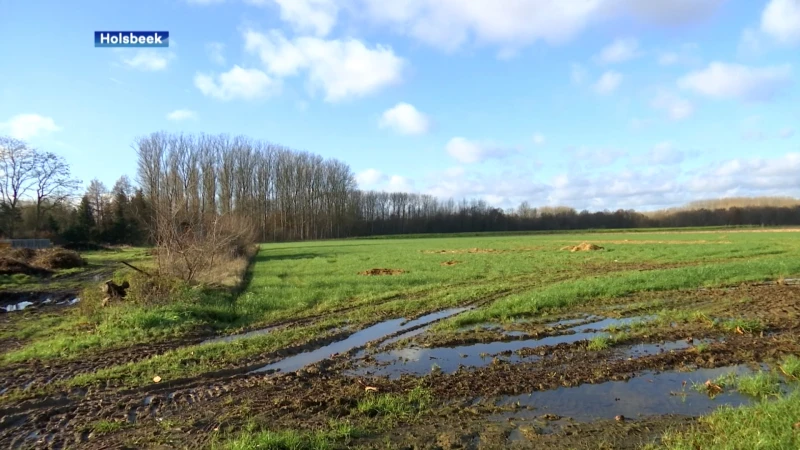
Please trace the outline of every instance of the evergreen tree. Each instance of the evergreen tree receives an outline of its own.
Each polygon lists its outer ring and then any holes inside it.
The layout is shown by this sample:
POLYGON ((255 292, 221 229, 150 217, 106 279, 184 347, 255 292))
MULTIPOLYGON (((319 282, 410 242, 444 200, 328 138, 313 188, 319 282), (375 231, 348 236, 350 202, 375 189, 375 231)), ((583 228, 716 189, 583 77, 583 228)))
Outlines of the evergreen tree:
POLYGON ((129 221, 128 218, 129 204, 128 199, 124 191, 120 190, 116 192, 113 205, 113 222, 110 231, 109 241, 117 244, 130 243, 129 221))
POLYGON ((71 242, 86 242, 91 241, 95 230, 95 220, 89 197, 85 195, 82 199, 78 207, 74 213, 74 225, 65 231, 63 235, 64 239, 71 242))

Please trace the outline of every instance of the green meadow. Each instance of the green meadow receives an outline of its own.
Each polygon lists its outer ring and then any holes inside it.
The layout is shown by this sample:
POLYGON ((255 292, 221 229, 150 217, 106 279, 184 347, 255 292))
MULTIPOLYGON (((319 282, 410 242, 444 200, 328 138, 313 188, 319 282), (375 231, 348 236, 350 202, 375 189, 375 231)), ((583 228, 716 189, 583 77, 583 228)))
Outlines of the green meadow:
MULTIPOLYGON (((482 307, 441 322, 436 329, 443 331, 481 322, 530 317, 546 311, 646 290, 655 291, 773 279, 800 274, 800 234, 784 232, 737 232, 733 230, 701 231, 606 233, 372 239, 262 244, 240 294, 179 285, 168 302, 152 305, 125 303, 89 312, 79 308, 53 315, 44 313, 6 328, 1 334, 24 340, 23 347, 0 356, 0 365, 33 359, 78 358, 90 351, 177 338, 200 329, 226 334, 307 318, 304 325, 291 330, 284 330, 237 344, 235 351, 224 345, 201 345, 177 349, 157 358, 167 376, 173 367, 181 366, 180 375, 189 375, 282 346, 307 340, 344 324, 363 326, 383 318, 409 316, 489 299, 482 307), (176 364, 185 352, 200 351, 207 355, 197 367, 176 364), (597 251, 571 252, 562 248, 588 241, 604 248, 597 251), (393 269, 403 272, 393 275, 361 275, 371 269, 393 269)), ((137 366, 154 364, 148 359, 124 366, 108 368, 104 371, 116 377, 139 373, 137 366)), ((131 257, 147 267, 146 251, 135 249, 114 257, 131 257)), ((116 278, 123 279, 132 273, 124 268, 117 270, 116 278)), ((103 256, 90 254, 89 260, 103 256)))

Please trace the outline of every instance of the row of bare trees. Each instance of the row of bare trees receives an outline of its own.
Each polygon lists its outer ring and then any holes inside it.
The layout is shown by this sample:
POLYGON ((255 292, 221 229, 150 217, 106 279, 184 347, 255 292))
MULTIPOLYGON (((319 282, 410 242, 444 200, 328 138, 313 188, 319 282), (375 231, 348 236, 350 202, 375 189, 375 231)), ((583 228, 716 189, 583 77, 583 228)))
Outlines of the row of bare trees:
POLYGON ((138 156, 138 179, 145 195, 152 205, 154 228, 159 229, 161 219, 171 222, 180 221, 202 224, 205 217, 234 216, 251 223, 259 240, 303 240, 346 236, 350 202, 356 187, 354 176, 346 164, 304 152, 298 152, 242 137, 231 137, 224 135, 179 135, 160 132, 140 138, 134 143, 138 156))
POLYGON ((394 234, 609 228, 632 228, 666 226, 749 225, 785 225, 800 224, 800 208, 785 199, 778 203, 754 200, 742 207, 722 207, 712 202, 694 205, 693 209, 646 214, 630 210, 588 212, 566 207, 531 207, 526 201, 515 209, 503 211, 482 200, 442 200, 429 195, 399 192, 358 191, 351 169, 342 162, 245 138, 222 135, 203 135, 195 136, 155 133, 138 139, 135 146, 139 155, 139 180, 146 197, 153 205, 154 230, 160 229, 159 222, 175 225, 183 223, 182 233, 188 224, 203 237, 202 229, 208 221, 219 216, 237 218, 229 223, 245 222, 257 241, 299 240, 394 234))
POLYGON ((69 166, 63 158, 53 153, 40 151, 30 146, 24 141, 5 136, 0 136, 0 234, 14 238, 17 231, 17 225, 21 217, 21 205, 26 202, 33 205, 35 212, 34 233, 38 236, 43 224, 44 217, 48 211, 61 205, 68 200, 81 182, 71 177, 69 166))

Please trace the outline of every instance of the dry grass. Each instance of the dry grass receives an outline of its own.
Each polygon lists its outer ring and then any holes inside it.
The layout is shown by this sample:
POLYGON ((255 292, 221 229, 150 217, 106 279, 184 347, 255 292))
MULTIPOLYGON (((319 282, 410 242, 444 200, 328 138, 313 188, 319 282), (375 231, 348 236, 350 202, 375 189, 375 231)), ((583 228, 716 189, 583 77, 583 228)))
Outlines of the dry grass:
POLYGON ((88 262, 81 257, 78 252, 61 248, 54 248, 50 249, 37 250, 31 261, 31 265, 51 270, 71 269, 86 266, 88 262))
POLYGON ((254 244, 245 250, 244 253, 236 257, 223 257, 218 259, 212 270, 201 273, 198 278, 199 282, 204 285, 231 288, 238 286, 244 278, 250 262, 257 252, 259 247, 254 244))

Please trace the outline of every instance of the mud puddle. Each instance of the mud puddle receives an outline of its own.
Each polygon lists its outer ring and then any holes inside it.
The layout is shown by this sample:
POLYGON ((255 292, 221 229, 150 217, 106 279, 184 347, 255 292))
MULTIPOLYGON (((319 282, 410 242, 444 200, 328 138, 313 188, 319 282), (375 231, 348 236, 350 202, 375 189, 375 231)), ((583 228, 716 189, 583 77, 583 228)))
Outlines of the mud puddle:
MULTIPOLYGON (((482 367, 491 364, 498 359, 508 363, 514 363, 535 361, 538 357, 521 356, 514 352, 522 349, 569 344, 607 334, 603 330, 611 326, 622 327, 637 321, 649 320, 650 316, 638 316, 626 318, 610 318, 592 317, 593 322, 586 323, 586 319, 571 319, 551 324, 553 326, 581 323, 566 329, 565 333, 541 338, 485 343, 451 347, 440 347, 426 348, 415 346, 381 352, 364 359, 368 365, 347 373, 356 376, 387 376, 393 380, 404 374, 423 375, 434 370, 452 373, 463 367, 482 367)), ((366 352, 361 352, 356 358, 363 358, 366 352)), ((397 336, 396 340, 408 336, 397 336)), ((388 341, 383 344, 388 345, 392 341, 388 341)))
POLYGON ((0 313, 4 312, 6 313, 22 311, 30 308, 31 309, 49 305, 73 305, 81 301, 73 292, 36 292, 32 293, 6 293, 0 297, 0 304, 4 304, 0 308, 0 313))
POLYGON ((716 342, 722 342, 722 340, 706 339, 696 340, 683 340, 669 341, 658 343, 646 343, 636 344, 624 350, 624 356, 628 358, 635 358, 667 352, 684 350, 695 347, 699 345, 704 345, 716 342))
POLYGON ((333 355, 346 352, 356 348, 365 346, 369 342, 378 340, 405 331, 411 332, 418 328, 471 309, 466 307, 448 309, 419 317, 410 321, 403 318, 388 320, 359 331, 342 340, 309 352, 302 353, 252 371, 251 373, 267 372, 272 371, 291 372, 296 371, 304 367, 321 361, 333 355))
POLYGON ((6 312, 21 311, 30 306, 34 305, 34 302, 24 301, 19 303, 6 306, 7 307, 0 307, 1 308, 6 312))
POLYGON ((616 418, 620 416, 626 420, 647 416, 671 414, 689 416, 697 416, 706 414, 722 405, 738 406, 748 404, 756 399, 726 389, 714 397, 696 390, 692 386, 731 373, 741 376, 753 374, 754 370, 744 365, 702 369, 690 372, 673 371, 657 373, 648 371, 626 381, 614 381, 597 384, 584 384, 577 387, 563 388, 523 395, 503 397, 496 402, 498 406, 516 406, 520 409, 512 413, 505 413, 495 416, 492 420, 532 419, 546 415, 555 418, 568 417, 580 422, 616 418))

